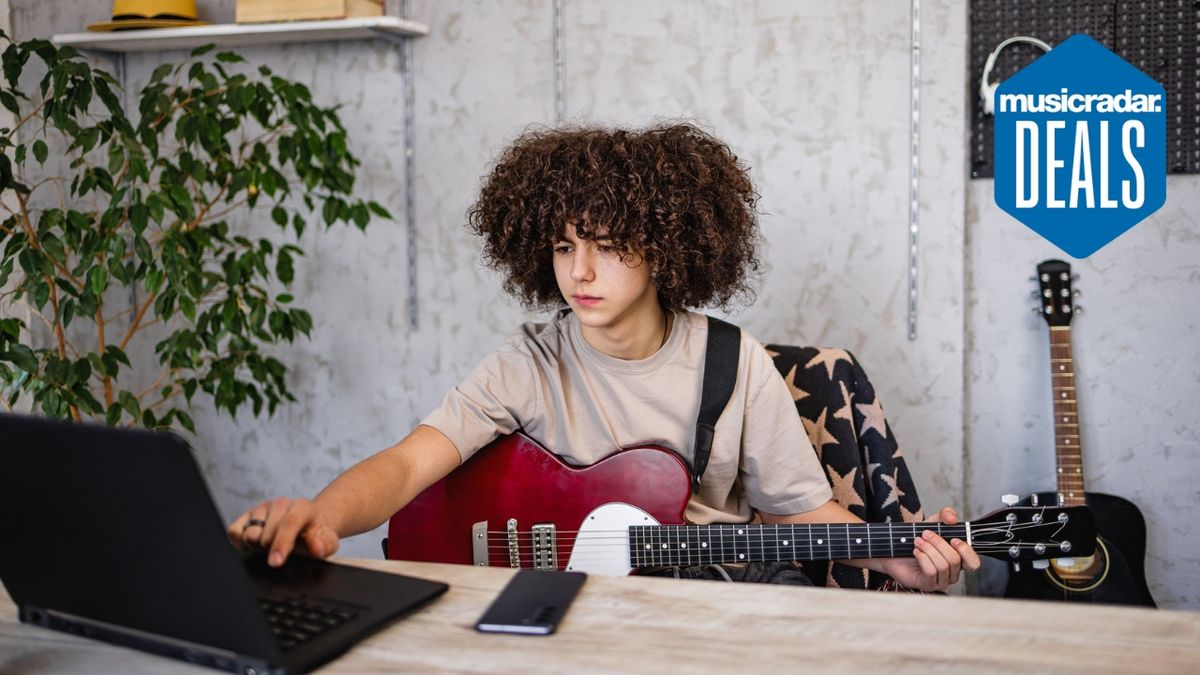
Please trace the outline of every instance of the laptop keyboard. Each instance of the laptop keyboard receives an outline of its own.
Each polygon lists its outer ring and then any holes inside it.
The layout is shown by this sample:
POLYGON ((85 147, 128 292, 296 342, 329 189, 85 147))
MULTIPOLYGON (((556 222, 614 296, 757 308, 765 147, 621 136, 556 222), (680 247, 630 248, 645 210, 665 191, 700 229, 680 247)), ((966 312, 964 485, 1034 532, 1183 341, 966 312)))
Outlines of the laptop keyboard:
POLYGON ((266 596, 261 596, 257 599, 268 619, 269 624, 283 649, 290 650, 354 618, 358 612, 324 604, 311 598, 282 598, 266 596))

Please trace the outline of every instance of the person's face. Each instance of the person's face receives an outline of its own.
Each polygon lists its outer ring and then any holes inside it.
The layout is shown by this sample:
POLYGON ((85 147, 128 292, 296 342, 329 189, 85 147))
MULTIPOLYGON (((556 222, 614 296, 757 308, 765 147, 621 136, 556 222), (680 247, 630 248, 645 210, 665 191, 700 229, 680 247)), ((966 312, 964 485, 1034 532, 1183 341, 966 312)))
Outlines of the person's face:
POLYGON ((595 240, 582 240, 577 237, 573 227, 568 226, 563 233, 563 239, 553 246, 553 265, 558 286, 565 300, 584 325, 595 328, 615 326, 630 320, 636 321, 642 313, 652 312, 657 306, 657 297, 648 265, 637 251, 631 256, 622 254, 628 252, 615 248, 610 240, 600 236, 595 240))

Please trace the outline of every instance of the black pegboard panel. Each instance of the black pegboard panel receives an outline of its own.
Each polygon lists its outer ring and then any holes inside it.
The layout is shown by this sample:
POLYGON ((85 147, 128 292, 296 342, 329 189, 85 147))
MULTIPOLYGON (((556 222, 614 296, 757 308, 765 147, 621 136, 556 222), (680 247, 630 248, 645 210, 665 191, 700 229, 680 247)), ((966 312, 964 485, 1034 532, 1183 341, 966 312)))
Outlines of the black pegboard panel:
MULTIPOLYGON (((971 177, 992 177, 994 173, 992 139, 993 117, 984 115, 978 93, 980 78, 988 56, 999 42, 1018 34, 1039 38, 1053 46, 1077 33, 1086 33, 1163 85, 1167 96, 1167 172, 1200 174, 1200 0, 1010 0, 971 0, 969 13, 970 41, 966 90, 971 118, 971 177)), ((1043 54, 1036 46, 1020 43, 1008 46, 998 57, 992 75, 992 81, 1003 81, 1043 54)))
POLYGON ((1167 153, 1168 173, 1200 173, 1200 36, 1200 0, 1120 0, 1116 3, 1115 52, 1164 86, 1167 94, 1167 153))

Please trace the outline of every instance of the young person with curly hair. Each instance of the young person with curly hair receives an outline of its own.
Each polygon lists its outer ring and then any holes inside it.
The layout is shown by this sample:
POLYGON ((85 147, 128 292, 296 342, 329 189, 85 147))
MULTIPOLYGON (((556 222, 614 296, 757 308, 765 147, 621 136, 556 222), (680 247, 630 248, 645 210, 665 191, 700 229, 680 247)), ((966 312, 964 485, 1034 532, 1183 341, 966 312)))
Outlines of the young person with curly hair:
MULTIPOLYGON (((586 128, 527 132, 500 156, 469 213, 470 229, 483 239, 483 260, 503 274, 505 288, 530 309, 554 311, 547 324, 527 324, 501 348, 491 354, 405 439, 349 469, 312 500, 282 498, 257 504, 231 524, 228 535, 238 546, 269 548, 269 564, 279 565, 296 546, 322 558, 336 551, 339 538, 375 528, 498 436, 521 429, 570 464, 587 466, 624 447, 652 444, 669 447, 691 462, 708 330, 707 319, 689 308, 726 305, 752 295, 749 281, 758 268, 756 194, 747 170, 724 143, 689 125, 669 125, 640 130, 586 128)), ((692 496, 685 513, 691 523, 748 523, 756 514, 765 523, 859 522, 858 518, 832 500, 831 491, 785 385, 760 342, 742 332, 736 386, 717 426, 701 490, 692 496)), ((858 560, 851 563, 884 572, 911 589, 940 590, 957 581, 961 568, 978 569, 980 557, 964 542, 925 531, 912 558, 858 560)), ((957 522, 952 509, 938 515, 943 522, 957 522)))

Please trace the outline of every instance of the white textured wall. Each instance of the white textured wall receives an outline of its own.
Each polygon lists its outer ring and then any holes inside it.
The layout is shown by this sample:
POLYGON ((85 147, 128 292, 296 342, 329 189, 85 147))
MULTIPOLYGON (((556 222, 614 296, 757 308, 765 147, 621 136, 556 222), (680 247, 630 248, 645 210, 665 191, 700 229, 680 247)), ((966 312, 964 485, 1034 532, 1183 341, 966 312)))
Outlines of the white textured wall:
MULTIPOLYGON (((967 43, 965 3, 924 2, 923 27, 920 326, 917 341, 906 340, 909 41, 909 2, 650 2, 624 0, 613 2, 565 2, 566 110, 570 120, 639 125, 664 119, 690 118, 725 139, 752 167, 761 192, 767 268, 756 305, 732 317, 762 340, 848 347, 862 360, 878 389, 927 507, 959 503, 975 514, 993 506, 994 494, 1043 486, 1032 448, 1050 444, 1042 370, 1013 365, 1042 358, 1043 334, 1022 309, 1027 268, 1053 251, 993 208, 988 181, 967 182, 963 76, 967 43)), ((464 215, 491 157, 529 123, 553 123, 553 32, 551 3, 538 0, 487 2, 414 0, 412 16, 432 29, 415 43, 417 231, 420 329, 407 328, 404 230, 400 223, 374 222, 364 235, 350 230, 305 234, 306 259, 297 267, 298 299, 315 314, 314 338, 279 351, 293 369, 289 383, 300 401, 269 419, 219 416, 201 406, 195 443, 219 504, 229 518, 260 498, 280 494, 312 495, 344 468, 401 437, 524 317, 478 262, 477 245, 463 230, 464 215)), ((1199 607, 1194 574, 1182 563, 1171 573, 1166 560, 1197 556, 1194 532, 1170 541, 1170 528, 1197 499, 1179 477, 1196 469, 1196 414, 1186 403, 1194 389, 1198 350, 1188 342, 1187 309, 1196 307, 1195 228, 1182 193, 1197 186, 1195 177, 1174 180, 1163 212, 1087 262, 1106 274, 1104 283, 1080 282, 1099 310, 1101 287, 1138 313, 1162 310, 1136 331, 1097 310, 1076 333, 1081 380, 1094 370, 1095 393, 1080 394, 1088 453, 1112 452, 1113 464, 1093 481, 1097 488, 1135 498, 1116 477, 1136 483, 1152 529, 1152 583, 1161 602, 1199 607), (1117 458, 1140 439, 1157 449, 1160 460, 1137 464, 1135 479, 1117 458), (1129 371, 1118 381, 1099 372, 1116 364, 1129 371), (1169 247, 1173 266, 1149 265, 1169 247), (1098 438, 1125 439, 1105 449, 1098 438)), ((246 57, 308 84, 323 103, 341 103, 353 150, 363 159, 360 192, 403 215, 401 91, 397 51, 381 41, 241 50, 246 57)), ((72 31, 108 13, 107 0, 42 2, 13 0, 14 27, 25 37, 72 31)), ((181 56, 152 54, 128 59, 129 80, 136 87, 161 60, 181 56)), ((348 554, 377 556, 380 531, 344 542, 348 554)), ((214 21, 232 18, 231 0, 200 2, 214 21)), ((262 218, 249 225, 257 232, 270 231, 262 218)))

